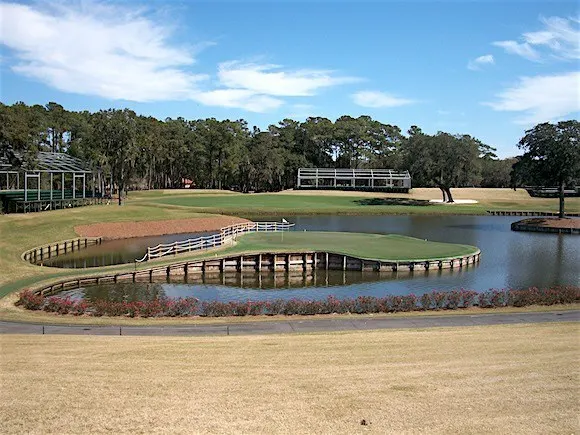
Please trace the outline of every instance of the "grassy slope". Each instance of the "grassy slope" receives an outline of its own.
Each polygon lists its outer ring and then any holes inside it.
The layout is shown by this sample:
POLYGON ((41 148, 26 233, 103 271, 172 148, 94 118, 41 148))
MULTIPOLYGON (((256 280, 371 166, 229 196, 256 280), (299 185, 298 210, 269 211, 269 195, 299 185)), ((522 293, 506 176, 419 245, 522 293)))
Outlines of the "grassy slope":
POLYGON ((473 253, 478 249, 472 246, 434 242, 398 235, 388 235, 353 233, 321 232, 290 232, 288 233, 256 233, 245 235, 237 240, 236 250, 250 252, 271 252, 283 249, 287 251, 295 250, 300 251, 309 250, 334 252, 367 259, 378 259, 386 261, 394 261, 428 259, 435 259, 453 256, 468 255, 473 253))
POLYGON ((21 260, 20 255, 26 250, 47 243, 77 237, 73 229, 74 225, 103 222, 126 221, 143 221, 163 219, 192 218, 200 215, 189 209, 162 207, 151 207, 137 204, 122 206, 95 206, 65 210, 60 210, 40 213, 0 215, 0 286, 17 278, 21 279, 46 275, 54 275, 56 271, 52 268, 41 268, 27 263, 21 260))
POLYGON ((2 351, 0 362, 0 427, 4 433, 291 433, 457 433, 578 433, 578 385, 580 350, 577 324, 540 324, 410 330, 230 337, 181 338, 177 337, 22 336, 0 336, 2 351), (363 418, 369 425, 361 426, 363 418))

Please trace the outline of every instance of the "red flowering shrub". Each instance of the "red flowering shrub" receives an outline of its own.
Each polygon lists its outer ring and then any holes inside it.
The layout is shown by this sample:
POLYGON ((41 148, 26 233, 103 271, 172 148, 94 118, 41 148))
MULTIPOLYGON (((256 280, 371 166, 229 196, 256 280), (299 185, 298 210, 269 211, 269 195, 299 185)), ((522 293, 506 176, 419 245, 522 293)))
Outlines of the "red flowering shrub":
POLYGON ((199 307, 199 299, 191 297, 186 298, 170 299, 167 306, 165 315, 172 317, 178 317, 193 316, 197 314, 199 307))
POLYGON ((468 308, 474 305, 476 299, 478 294, 477 292, 473 290, 469 290, 461 289, 461 292, 463 304, 463 308, 468 308))
POLYGON ((465 308, 476 305, 482 308, 509 306, 522 307, 536 304, 541 305, 550 305, 580 302, 580 286, 556 286, 550 288, 540 289, 533 287, 526 289, 492 289, 482 293, 463 289, 446 292, 438 291, 423 294, 419 298, 413 294, 405 295, 390 295, 380 298, 369 296, 360 296, 355 299, 350 298, 340 299, 330 295, 324 300, 279 299, 270 301, 233 301, 229 302, 207 301, 201 303, 194 297, 174 299, 163 298, 146 301, 124 302, 116 302, 101 300, 91 301, 83 300, 75 301, 68 297, 55 296, 47 298, 30 291, 21 292, 17 304, 31 310, 42 310, 62 314, 105 316, 150 317, 167 316, 196 316, 213 317, 259 315, 308 315, 342 313, 373 313, 406 312, 416 310, 451 309, 465 308))
POLYGON ((423 310, 431 310, 434 304, 432 297, 432 293, 423 293, 425 294, 421 295, 420 300, 421 306, 423 310))
POLYGON ((259 301, 250 301, 249 303, 248 301, 249 307, 248 314, 252 316, 256 316, 266 314, 268 304, 267 302, 259 301))
POLYGON ((432 294, 432 298, 434 302, 435 308, 436 309, 443 309, 445 306, 447 297, 447 293, 445 292, 437 291, 433 291, 432 294))
POLYGON ((47 312, 53 312, 59 314, 67 314, 75 310, 75 302, 70 299, 70 297, 62 298, 53 296, 53 297, 48 298, 44 305, 43 310, 47 312))
POLYGON ((457 309, 460 305, 462 301, 462 296, 461 292, 456 290, 451 291, 447 293, 445 308, 453 310, 457 309))
POLYGON ((39 294, 37 294, 29 290, 24 290, 19 295, 19 299, 15 305, 22 306, 26 309, 31 310, 41 310, 45 303, 45 297, 39 294))

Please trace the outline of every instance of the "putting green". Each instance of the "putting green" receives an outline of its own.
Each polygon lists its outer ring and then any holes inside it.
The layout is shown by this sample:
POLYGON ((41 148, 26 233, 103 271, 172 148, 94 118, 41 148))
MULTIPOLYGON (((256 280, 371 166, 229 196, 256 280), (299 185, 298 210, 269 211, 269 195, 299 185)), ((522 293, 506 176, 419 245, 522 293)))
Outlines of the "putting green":
POLYGON ((433 260, 445 258, 472 255, 478 252, 478 248, 473 246, 429 241, 400 235, 389 235, 341 232, 297 232, 259 233, 251 233, 238 237, 235 250, 239 252, 264 252, 317 251, 338 253, 364 259, 370 259, 386 261, 424 260, 433 260))

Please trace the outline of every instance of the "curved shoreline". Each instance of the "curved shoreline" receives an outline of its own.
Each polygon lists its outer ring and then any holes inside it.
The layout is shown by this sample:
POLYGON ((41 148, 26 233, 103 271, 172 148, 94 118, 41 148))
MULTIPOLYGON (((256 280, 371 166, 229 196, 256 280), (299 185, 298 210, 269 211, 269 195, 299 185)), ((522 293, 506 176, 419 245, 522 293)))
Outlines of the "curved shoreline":
POLYGON ((157 236, 175 234, 215 231, 217 231, 224 227, 235 224, 251 222, 250 220, 244 218, 233 216, 212 216, 214 217, 202 218, 176 219, 164 220, 142 221, 112 222, 100 223, 74 226, 74 231, 81 237, 101 237, 106 240, 124 239, 140 237, 157 236))
POLYGON ((511 226, 511 231, 534 232, 554 233, 561 234, 575 234, 580 235, 580 219, 576 218, 547 218, 531 218, 525 219, 512 223, 511 226))

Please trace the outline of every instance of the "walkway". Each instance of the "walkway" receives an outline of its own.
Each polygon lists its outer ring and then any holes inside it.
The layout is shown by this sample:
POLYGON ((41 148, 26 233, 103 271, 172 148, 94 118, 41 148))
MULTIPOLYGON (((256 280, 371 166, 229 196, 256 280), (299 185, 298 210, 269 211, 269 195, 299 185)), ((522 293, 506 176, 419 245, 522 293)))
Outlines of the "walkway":
POLYGON ((328 332, 379 329, 397 329, 443 327, 452 327, 555 322, 580 322, 580 309, 572 311, 561 311, 530 313, 502 314, 421 316, 391 317, 365 317, 348 319, 316 318, 304 320, 293 320, 257 322, 200 324, 177 326, 108 326, 32 324, 0 321, 0 334, 60 334, 83 335, 120 335, 143 336, 205 336, 250 335, 281 333, 295 333, 328 332))

